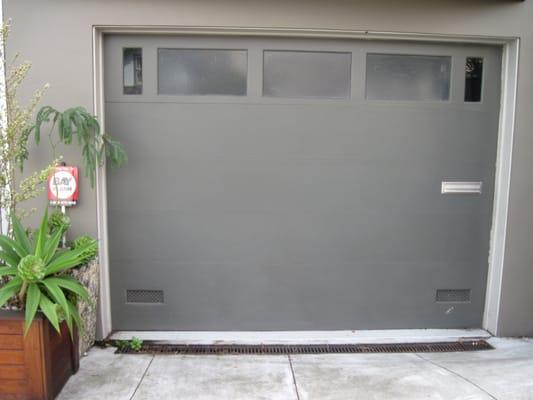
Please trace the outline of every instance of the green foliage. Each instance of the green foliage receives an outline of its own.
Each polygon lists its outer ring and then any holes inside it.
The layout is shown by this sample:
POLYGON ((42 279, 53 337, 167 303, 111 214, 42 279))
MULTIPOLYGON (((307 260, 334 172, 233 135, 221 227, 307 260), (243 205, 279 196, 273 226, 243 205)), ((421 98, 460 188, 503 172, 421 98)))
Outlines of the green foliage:
MULTIPOLYGON (((0 208, 6 211, 9 222, 16 212, 21 218, 34 210, 20 210, 20 204, 27 200, 35 198, 44 191, 46 181, 51 170, 60 160, 55 160, 43 169, 33 173, 29 176, 18 181, 17 170, 23 171, 25 161, 29 158, 28 136, 32 126, 33 114, 49 85, 45 85, 40 89, 35 91, 27 104, 22 106, 19 102, 17 92, 30 70, 32 64, 27 61, 18 63, 17 54, 12 61, 4 64, 6 68, 6 80, 5 93, 6 109, 0 108, 0 127, 2 131, 0 138, 0 208)), ((0 58, 5 59, 3 52, 9 31, 9 24, 7 23, 0 28, 0 58)), ((6 231, 1 233, 10 233, 12 228, 10 223, 6 231)))
POLYGON ((140 339, 136 337, 132 337, 131 341, 130 342, 130 347, 133 351, 137 352, 141 350, 142 349, 143 341, 140 339))
POLYGON ((115 348, 116 346, 119 351, 124 351, 128 349, 129 347, 129 341, 127 340, 117 340, 114 342, 115 348))
POLYGON ((143 342, 143 340, 133 336, 131 340, 115 340, 114 342, 114 346, 117 347, 118 351, 121 352, 125 352, 130 349, 135 352, 139 352, 142 348, 143 342))
POLYGON ((0 259, 4 261, 0 268, 0 277, 7 277, 8 281, 0 289, 0 308, 15 295, 25 305, 25 333, 29 329, 37 311, 41 311, 59 333, 61 319, 65 320, 72 334, 74 324, 81 328, 81 321, 74 303, 80 298, 87 302, 91 303, 86 289, 75 279, 65 274, 68 270, 81 264, 84 253, 95 247, 95 243, 90 243, 73 250, 58 251, 58 246, 62 236, 61 230, 55 229, 50 236, 48 232, 48 211, 46 210, 39 228, 35 233, 33 238, 29 238, 17 217, 12 215, 13 234, 14 238, 4 235, 0 235, 0 259))
POLYGON ((23 280, 28 282, 33 283, 37 282, 43 279, 45 275, 45 266, 43 260, 39 257, 32 254, 28 254, 20 260, 17 268, 18 270, 18 274, 23 280))
POLYGON ((90 180, 91 186, 94 187, 96 170, 98 166, 102 166, 105 159, 109 160, 112 166, 121 166, 127 162, 127 156, 122 144, 112 139, 110 135, 102 132, 101 131, 97 118, 82 107, 75 107, 67 109, 62 112, 50 106, 44 106, 37 112, 35 123, 29 130, 28 135, 33 133, 37 143, 39 143, 41 138, 41 132, 43 124, 50 123, 51 127, 49 137, 52 142, 53 127, 57 126, 57 134, 59 142, 66 144, 71 144, 75 138, 77 142, 82 148, 82 156, 85 169, 85 174, 90 180))
POLYGON ((63 234, 69 229, 71 225, 71 221, 69 217, 58 210, 55 210, 50 216, 48 222, 48 230, 50 234, 55 230, 60 229, 63 234))
MULTIPOLYGON (((30 70, 32 64, 27 61, 17 64, 15 59, 6 66, 6 85, 5 90, 6 108, 2 109, 0 104, 0 121, 0 129, 3 133, 0 137, 0 208, 6 211, 7 220, 12 221, 11 215, 16 215, 21 218, 36 210, 22 210, 19 204, 37 197, 45 190, 47 180, 53 168, 61 163, 62 157, 55 153, 57 143, 70 144, 75 140, 80 145, 85 173, 90 179, 91 186, 94 187, 96 170, 107 158, 112 166, 122 166, 127 160, 127 156, 122 145, 101 131, 97 118, 81 107, 73 107, 62 112, 49 106, 42 107, 34 117, 35 110, 49 85, 45 85, 34 93, 26 106, 19 105, 17 92, 30 70), (52 124, 48 136, 54 160, 47 166, 41 170, 33 172, 18 182, 17 169, 23 173, 25 163, 29 157, 29 139, 33 133, 36 142, 40 143, 42 126, 48 123, 52 124), (58 140, 54 140, 56 130, 58 140)), ((0 58, 4 61, 4 50, 9 30, 9 22, 0 28, 0 58)), ((12 228, 9 222, 6 233, 0 229, 0 233, 11 234, 12 228)), ((4 96, 0 87, 0 97, 4 96)))
POLYGON ((84 235, 77 238, 74 242, 73 246, 74 250, 82 248, 86 249, 82 254, 83 259, 82 264, 86 264, 97 256, 98 250, 97 241, 88 235, 84 235))

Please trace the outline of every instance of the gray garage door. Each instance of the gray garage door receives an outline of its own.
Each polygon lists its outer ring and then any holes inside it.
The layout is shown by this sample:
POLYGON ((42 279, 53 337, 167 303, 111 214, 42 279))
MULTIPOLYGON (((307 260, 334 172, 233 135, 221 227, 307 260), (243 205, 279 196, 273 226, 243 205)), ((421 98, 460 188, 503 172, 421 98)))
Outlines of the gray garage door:
POLYGON ((120 35, 107 37, 105 47, 106 129, 126 146, 131 160, 126 168, 108 171, 107 187, 113 329, 170 330, 300 330, 477 327, 481 325, 487 273, 493 196, 500 86, 500 50, 493 47, 375 41, 150 36, 120 35))

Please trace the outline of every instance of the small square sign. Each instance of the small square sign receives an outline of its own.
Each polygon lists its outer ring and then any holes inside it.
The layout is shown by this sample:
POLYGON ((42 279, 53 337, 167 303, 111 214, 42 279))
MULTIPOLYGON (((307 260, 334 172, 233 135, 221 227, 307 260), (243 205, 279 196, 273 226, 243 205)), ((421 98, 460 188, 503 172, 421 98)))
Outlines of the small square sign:
POLYGON ((73 166, 59 166, 54 168, 48 179, 48 198, 51 205, 68 206, 72 206, 77 204, 79 194, 78 179, 78 168, 73 166))

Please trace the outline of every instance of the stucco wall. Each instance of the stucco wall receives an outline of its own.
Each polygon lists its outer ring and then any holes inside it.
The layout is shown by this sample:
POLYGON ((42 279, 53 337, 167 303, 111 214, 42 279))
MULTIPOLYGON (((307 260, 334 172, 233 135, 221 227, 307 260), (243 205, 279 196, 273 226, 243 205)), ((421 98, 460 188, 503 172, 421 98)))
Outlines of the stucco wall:
MULTIPOLYGON (((33 69, 25 87, 26 93, 47 81, 52 85, 43 102, 59 107, 81 105, 93 109, 92 52, 92 25, 180 25, 203 26, 320 28, 422 33, 515 36, 521 38, 521 56, 519 66, 519 90, 514 147, 507 243, 498 335, 533 335, 533 290, 533 256, 530 243, 533 231, 533 182, 529 174, 533 169, 533 114, 530 109, 533 98, 533 24, 533 3, 528 0, 523 2, 486 0, 408 0, 404 1, 380 0, 291 0, 180 0, 4 0, 4 17, 13 19, 13 30, 8 46, 8 56, 18 52, 33 62, 33 69)), ((84 179, 81 189, 81 203, 71 214, 74 221, 74 234, 83 231, 96 234, 96 197, 84 179)), ((79 164, 78 149, 71 148, 63 151, 68 162, 79 164)), ((47 154, 44 148, 32 153, 32 163, 38 164, 46 161, 47 154)))

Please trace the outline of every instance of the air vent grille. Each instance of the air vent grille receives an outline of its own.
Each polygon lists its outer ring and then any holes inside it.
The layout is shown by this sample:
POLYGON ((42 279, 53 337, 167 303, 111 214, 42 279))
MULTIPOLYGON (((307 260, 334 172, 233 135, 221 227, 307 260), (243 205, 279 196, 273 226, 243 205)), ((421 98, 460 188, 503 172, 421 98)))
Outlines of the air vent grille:
POLYGON ((470 302, 471 294, 471 289, 438 289, 436 292, 436 302, 443 303, 451 303, 466 302, 470 302))
POLYGON ((127 289, 126 292, 126 302, 129 303, 157 304, 161 304, 164 303, 164 292, 161 290, 155 290, 133 289, 127 289))

